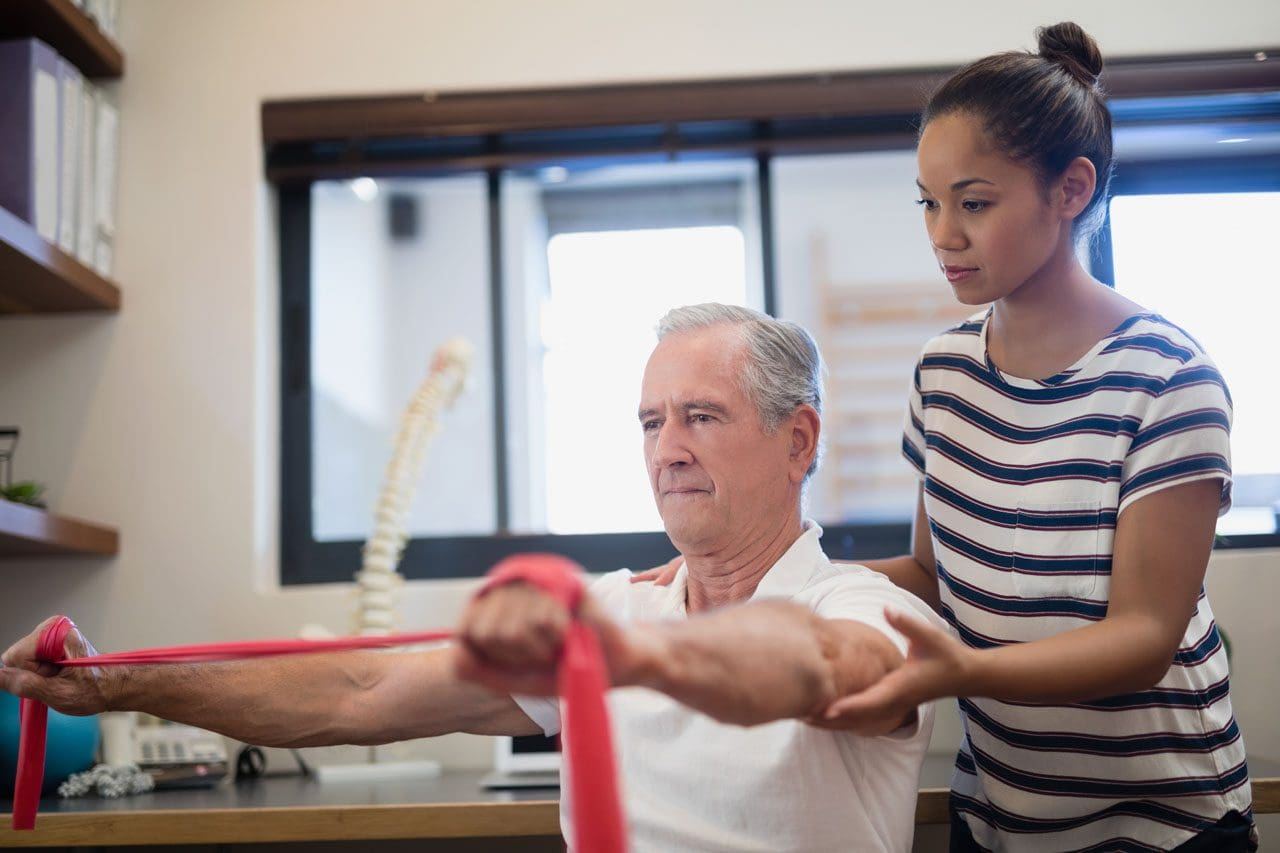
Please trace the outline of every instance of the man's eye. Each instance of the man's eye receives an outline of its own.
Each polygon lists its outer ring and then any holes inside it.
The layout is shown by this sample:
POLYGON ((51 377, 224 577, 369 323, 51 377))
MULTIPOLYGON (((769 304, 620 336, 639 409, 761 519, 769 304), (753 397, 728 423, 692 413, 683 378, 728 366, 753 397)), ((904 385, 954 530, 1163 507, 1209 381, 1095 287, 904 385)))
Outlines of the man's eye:
POLYGON ((709 423, 713 421, 712 415, 704 414, 695 414, 691 416, 690 420, 696 423, 709 423))
POLYGON ((642 431, 648 432, 658 428, 659 424, 656 420, 641 421, 642 431))

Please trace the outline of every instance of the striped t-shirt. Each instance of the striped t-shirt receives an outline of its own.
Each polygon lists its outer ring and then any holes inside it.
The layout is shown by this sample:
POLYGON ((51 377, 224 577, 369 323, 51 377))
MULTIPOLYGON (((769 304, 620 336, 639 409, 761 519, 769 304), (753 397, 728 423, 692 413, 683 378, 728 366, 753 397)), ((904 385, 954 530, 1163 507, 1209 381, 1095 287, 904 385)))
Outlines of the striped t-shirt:
MULTIPOLYGON (((926 346, 917 365, 903 445, 904 454, 924 477, 924 498, 936 559, 943 614, 967 644, 978 649, 1034 640, 1095 623, 1106 615, 1116 518, 1133 502, 1167 487, 1207 478, 1222 480, 1221 512, 1230 506, 1230 396, 1216 367, 1192 337, 1156 314, 1130 317, 1066 371, 1040 382, 1003 375, 986 354, 987 311, 935 338, 926 346)), ((1134 694, 1060 706, 961 698, 965 729, 953 780, 953 802, 983 847, 1013 851, 1078 850, 1167 850, 1207 828, 1233 809, 1251 818, 1251 797, 1243 742, 1230 705, 1226 652, 1203 589, 1173 664, 1158 685, 1134 694)))

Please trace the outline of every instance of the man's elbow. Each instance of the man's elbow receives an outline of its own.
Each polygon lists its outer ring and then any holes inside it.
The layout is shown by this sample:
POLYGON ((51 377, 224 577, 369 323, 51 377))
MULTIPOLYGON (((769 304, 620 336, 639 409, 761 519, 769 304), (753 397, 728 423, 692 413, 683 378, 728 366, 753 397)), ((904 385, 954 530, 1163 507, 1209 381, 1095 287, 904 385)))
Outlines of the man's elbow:
POLYGON ((828 701, 866 689, 903 664, 904 658, 892 641, 878 629, 861 623, 846 621, 826 623, 823 640, 824 660, 829 672, 828 689, 832 695, 828 701))

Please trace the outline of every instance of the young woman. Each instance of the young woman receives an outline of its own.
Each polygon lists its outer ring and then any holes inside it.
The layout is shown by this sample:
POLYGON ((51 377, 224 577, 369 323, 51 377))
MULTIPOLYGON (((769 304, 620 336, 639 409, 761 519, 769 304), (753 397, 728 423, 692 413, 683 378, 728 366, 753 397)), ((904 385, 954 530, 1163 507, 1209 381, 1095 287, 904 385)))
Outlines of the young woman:
POLYGON ((958 695, 965 728, 952 786, 953 850, 1256 850, 1244 746, 1230 706, 1226 655, 1202 586, 1217 516, 1230 505, 1230 396, 1212 361, 1188 333, 1091 278, 1077 252, 1104 216, 1112 153, 1111 119, 1096 81, 1103 63, 1094 40, 1072 23, 1039 30, 1039 52, 995 54, 963 68, 935 93, 924 112, 918 150, 920 207, 938 263, 961 303, 992 306, 928 343, 917 365, 902 451, 922 477, 911 555, 869 564, 938 607, 960 639, 904 617, 891 619, 912 643, 908 663, 875 686, 830 707, 831 722, 869 730, 922 701, 958 695))

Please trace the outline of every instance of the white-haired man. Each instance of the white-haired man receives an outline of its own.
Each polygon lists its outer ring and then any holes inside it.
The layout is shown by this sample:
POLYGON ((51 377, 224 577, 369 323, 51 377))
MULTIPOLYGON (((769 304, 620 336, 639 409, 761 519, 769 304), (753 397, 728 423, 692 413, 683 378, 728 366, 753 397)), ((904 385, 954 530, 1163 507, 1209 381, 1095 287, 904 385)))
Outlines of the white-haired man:
MULTIPOLYGON (((866 687, 901 664, 905 644, 883 619, 888 607, 942 624, 926 605, 865 568, 831 566, 819 547, 820 528, 802 518, 803 490, 817 463, 821 430, 821 362, 813 340, 801 327, 742 308, 706 304, 673 310, 659 324, 659 341, 645 369, 639 412, 650 482, 667 532, 685 560, 672 586, 632 583, 625 569, 594 582, 580 610, 601 637, 614 687, 609 696, 631 847, 635 850, 904 851, 910 849, 918 774, 931 727, 931 709, 925 705, 905 719, 883 720, 858 733, 831 728, 823 714, 835 699, 866 687)), ((516 584, 497 588, 472 602, 462 620, 460 641, 447 649, 411 655, 345 654, 171 669, 56 673, 34 661, 35 633, 6 652, 0 688, 41 699, 63 710, 139 709, 267 745, 372 743, 458 731, 494 734, 555 733, 561 720, 553 690, 553 671, 570 613, 533 585, 516 584)))

